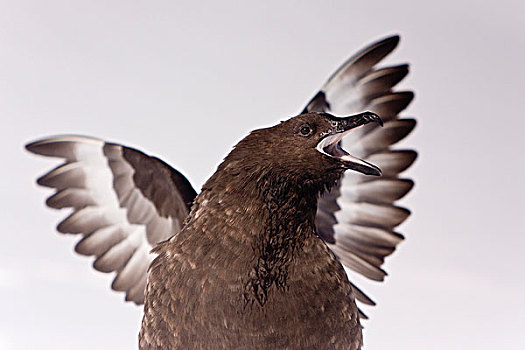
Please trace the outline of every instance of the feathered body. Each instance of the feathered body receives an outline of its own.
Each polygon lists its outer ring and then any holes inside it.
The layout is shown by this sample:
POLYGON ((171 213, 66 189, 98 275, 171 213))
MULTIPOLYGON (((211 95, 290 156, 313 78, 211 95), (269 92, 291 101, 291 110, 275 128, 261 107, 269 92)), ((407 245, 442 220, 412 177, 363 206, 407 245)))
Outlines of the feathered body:
MULTIPOLYGON (((207 181, 195 202, 183 230, 155 249, 159 255, 152 264, 146 295, 145 311, 140 338, 140 349, 212 348, 281 349, 358 349, 361 344, 361 329, 358 312, 345 271, 334 255, 315 232, 315 220, 318 194, 334 184, 342 174, 341 170, 322 172, 299 168, 292 172, 294 154, 272 154, 278 134, 260 130, 240 143, 219 167, 216 173, 207 181), (289 160, 285 165, 279 163, 281 159, 289 160)), ((312 168, 321 165, 314 162, 312 168)))
POLYGON ((363 48, 341 65, 308 103, 300 115, 274 127, 255 131, 237 145, 206 184, 199 196, 187 179, 164 161, 127 146, 89 137, 69 135, 43 138, 25 146, 34 154, 64 159, 63 163, 39 178, 37 183, 56 190, 45 202, 50 208, 68 208, 72 211, 57 227, 58 232, 77 234, 75 252, 95 258, 93 266, 96 270, 115 274, 111 288, 125 293, 127 300, 146 307, 140 339, 141 348, 333 348, 358 349, 362 343, 359 318, 367 318, 359 307, 376 303, 357 286, 348 281, 341 264, 368 279, 382 282, 387 274, 382 268, 384 261, 404 238, 396 229, 411 213, 396 203, 412 189, 413 181, 402 174, 413 163, 417 155, 414 150, 397 148, 396 143, 409 135, 416 125, 415 120, 399 115, 415 97, 411 91, 395 91, 395 86, 409 73, 408 64, 380 67, 380 63, 397 45, 400 37, 392 36, 363 48), (374 112, 342 118, 365 110, 374 112), (351 170, 342 175, 342 165, 351 170), (347 152, 338 147, 341 142, 347 152))

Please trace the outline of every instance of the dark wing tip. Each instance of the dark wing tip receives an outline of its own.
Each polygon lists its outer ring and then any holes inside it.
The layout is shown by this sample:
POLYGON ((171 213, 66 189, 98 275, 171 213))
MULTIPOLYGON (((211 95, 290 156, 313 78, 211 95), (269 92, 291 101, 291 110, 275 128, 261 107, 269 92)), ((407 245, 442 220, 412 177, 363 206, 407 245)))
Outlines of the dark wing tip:
POLYGON ((392 46, 392 49, 396 47, 399 44, 400 40, 400 36, 399 34, 396 34, 389 36, 379 41, 378 43, 383 43, 392 46))
MULTIPOLYGON (((410 162, 408 167, 407 168, 413 165, 416 160, 418 159, 419 155, 419 153, 415 150, 411 149, 406 151, 408 153, 410 157, 410 162)), ((414 126, 417 125, 417 121, 414 125, 414 126)))
POLYGON ((409 193, 414 187, 415 186, 415 182, 412 179, 408 178, 397 179, 397 181, 401 182, 403 187, 397 195, 396 201, 397 200, 399 200, 409 193))
POLYGON ((387 54, 393 51, 398 45, 400 41, 400 36, 396 34, 396 35, 389 36, 375 42, 370 45, 365 49, 362 51, 365 51, 374 47, 379 48, 379 47, 383 48, 381 50, 387 54))
POLYGON ((404 73, 403 78, 409 73, 410 69, 410 65, 407 63, 403 63, 405 64, 400 64, 396 66, 393 67, 396 68, 404 73))
POLYGON ((137 297, 131 297, 130 294, 126 293, 125 300, 127 302, 133 302, 135 305, 140 307, 141 306, 144 304, 144 300, 142 299, 137 299, 137 297))
POLYGON ((24 145, 24 148, 29 151, 31 152, 32 147, 33 147, 36 142, 34 141, 35 142, 31 142, 24 145))
POLYGON ((414 92, 411 90, 406 90, 402 91, 396 91, 388 94, 384 97, 390 98, 405 99, 410 101, 408 102, 411 102, 415 96, 414 92))
POLYGON ((409 155, 411 159, 410 163, 412 163, 418 158, 419 154, 416 150, 412 149, 407 149, 409 150, 401 150, 404 152, 408 155, 409 155))
POLYGON ((408 91, 399 91, 394 94, 398 94, 400 98, 401 97, 407 100, 408 100, 407 105, 414 99, 415 95, 414 91, 410 90, 406 90, 408 91))
POLYGON ((41 154, 39 151, 40 146, 46 141, 42 139, 43 140, 38 140, 27 143, 24 147, 26 150, 32 153, 37 154, 41 154))
POLYGON ((415 183, 412 179, 405 179, 405 181, 409 184, 410 188, 410 190, 414 187, 415 183))
MULTIPOLYGON (((411 210, 405 207, 398 207, 406 213, 406 217, 408 218, 412 213, 411 210)), ((402 240, 404 240, 404 236, 398 233, 402 240)))
POLYGON ((417 123, 416 119, 412 118, 405 118, 403 119, 399 119, 406 121, 406 123, 409 127, 410 128, 410 132, 412 132, 417 125, 417 123))
POLYGON ((354 284, 352 282, 348 282, 351 284, 353 292, 354 292, 356 299, 363 303, 363 304, 371 306, 375 306, 376 304, 376 302, 374 301, 359 288, 354 284))
POLYGON ((396 48, 400 41, 400 35, 398 34, 392 34, 394 35, 387 36, 377 40, 373 42, 364 48, 362 51, 366 51, 374 47, 379 47, 390 48, 387 50, 391 51, 396 48))
POLYGON ((416 126, 418 124, 417 123, 416 119, 412 118, 401 118, 403 119, 398 119, 393 121, 391 121, 397 125, 395 126, 401 126, 405 127, 407 131, 405 136, 412 132, 416 126))
POLYGON ((359 308, 358 307, 358 311, 360 319, 367 320, 370 318, 359 308))
MULTIPOLYGON (((52 136, 48 137, 40 138, 25 144, 24 148, 29 151, 36 154, 40 154, 38 149, 53 141, 55 141, 62 138, 67 137, 67 135, 55 135, 57 136, 52 136)), ((73 135, 71 136, 75 136, 77 135, 73 135)))
POLYGON ((47 174, 46 174, 42 176, 38 178, 37 177, 36 183, 41 186, 44 187, 52 187, 52 186, 48 184, 47 179, 47 174))

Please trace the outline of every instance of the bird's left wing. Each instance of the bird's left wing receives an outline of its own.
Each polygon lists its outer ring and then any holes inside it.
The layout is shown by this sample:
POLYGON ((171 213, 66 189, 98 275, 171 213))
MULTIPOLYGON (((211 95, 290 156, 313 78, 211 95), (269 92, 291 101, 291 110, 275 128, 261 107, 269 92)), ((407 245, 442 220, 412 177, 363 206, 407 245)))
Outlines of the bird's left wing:
POLYGON ((40 185, 53 188, 57 191, 47 199, 46 204, 52 208, 72 208, 72 213, 57 226, 58 232, 78 234, 82 236, 74 249, 80 254, 96 256, 93 267, 102 272, 117 272, 111 289, 126 292, 126 300, 140 304, 144 303, 144 292, 149 264, 155 258, 149 251, 159 242, 165 240, 179 231, 188 213, 196 193, 186 178, 177 171, 159 159, 149 156, 135 149, 93 138, 78 136, 59 136, 44 139, 28 144, 25 148, 36 154, 65 159, 64 163, 44 175, 36 181, 40 185))
MULTIPOLYGON (((413 181, 399 175, 415 161, 417 153, 413 150, 393 149, 392 145, 404 138, 413 130, 416 122, 412 119, 401 119, 398 115, 411 102, 413 95, 412 91, 395 92, 392 88, 408 74, 408 65, 379 67, 375 66, 396 47, 399 41, 399 36, 392 36, 372 44, 360 51, 349 59, 332 75, 302 112, 330 112, 340 116, 344 116, 368 110, 377 113, 385 123, 383 128, 371 123, 355 130, 343 139, 343 147, 351 154, 378 166, 382 171, 382 177, 373 177, 347 171, 337 186, 319 199, 316 223, 318 233, 346 267, 372 280, 382 281, 387 274, 381 267, 385 258, 395 250, 397 244, 403 240, 403 236, 395 231, 395 227, 402 223, 410 214, 409 210, 395 204, 396 201, 406 195, 413 186, 413 181)), ((352 284, 357 300, 365 304, 374 305, 373 301, 356 286, 352 284)))

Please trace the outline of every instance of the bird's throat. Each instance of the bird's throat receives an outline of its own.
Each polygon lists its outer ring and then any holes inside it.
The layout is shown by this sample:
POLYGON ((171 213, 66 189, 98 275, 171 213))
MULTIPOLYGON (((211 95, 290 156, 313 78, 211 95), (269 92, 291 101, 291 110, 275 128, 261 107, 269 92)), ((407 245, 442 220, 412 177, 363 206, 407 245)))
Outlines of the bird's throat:
POLYGON ((306 239, 310 239, 315 235, 314 226, 315 215, 317 204, 317 194, 294 183, 285 180, 273 179, 263 181, 260 185, 260 197, 264 203, 265 221, 261 227, 260 237, 254 242, 253 249, 256 260, 246 290, 245 297, 247 302, 255 302, 261 306, 265 304, 272 289, 282 292, 286 290, 290 265, 298 251, 300 251, 306 239))
POLYGON ((293 264, 300 263, 298 257, 306 240, 319 239, 315 234, 315 218, 319 193, 325 188, 289 177, 275 176, 271 173, 237 171, 237 168, 224 166, 203 186, 201 194, 197 199, 192 217, 197 221, 196 230, 202 226, 198 221, 217 222, 227 222, 229 229, 219 233, 228 235, 229 239, 245 246, 245 283, 244 294, 245 304, 264 306, 272 294, 286 291, 288 278, 293 264), (200 217, 200 211, 213 217, 200 217))

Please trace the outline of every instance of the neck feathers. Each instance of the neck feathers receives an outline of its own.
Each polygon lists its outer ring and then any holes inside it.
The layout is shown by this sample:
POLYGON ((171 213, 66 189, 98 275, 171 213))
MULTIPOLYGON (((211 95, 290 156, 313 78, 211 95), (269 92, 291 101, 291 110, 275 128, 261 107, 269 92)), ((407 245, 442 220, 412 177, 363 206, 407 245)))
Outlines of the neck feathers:
POLYGON ((317 193, 303 188, 295 183, 291 183, 282 178, 278 179, 272 178, 263 180, 261 189, 267 215, 261 234, 253 248, 257 259, 251 275, 251 279, 247 285, 245 296, 247 302, 256 302, 262 306, 266 303, 271 288, 282 290, 286 289, 288 274, 290 263, 297 251, 301 249, 304 242, 314 236, 315 215, 317 206, 317 193))
POLYGON ((264 167, 239 168, 235 163, 225 161, 203 187, 201 194, 197 198, 191 216, 194 221, 228 223, 227 230, 209 232, 215 235, 229 235, 236 241, 246 246, 248 271, 244 295, 246 304, 256 304, 263 306, 268 299, 271 290, 285 290, 290 266, 294 257, 308 239, 315 239, 315 218, 319 194, 330 184, 309 182, 288 174, 276 173, 264 167), (206 213, 204 218, 199 212, 206 213), (212 218, 206 216, 213 214, 212 218))

